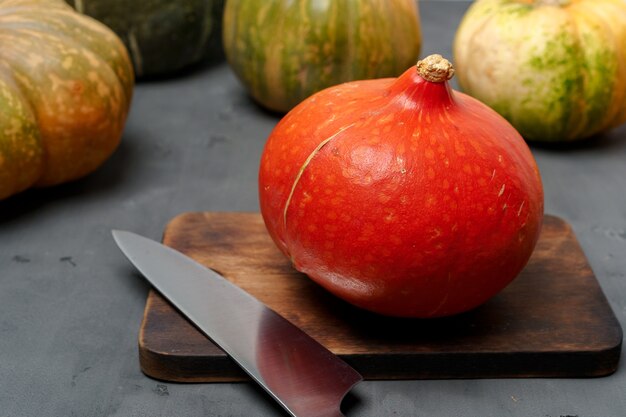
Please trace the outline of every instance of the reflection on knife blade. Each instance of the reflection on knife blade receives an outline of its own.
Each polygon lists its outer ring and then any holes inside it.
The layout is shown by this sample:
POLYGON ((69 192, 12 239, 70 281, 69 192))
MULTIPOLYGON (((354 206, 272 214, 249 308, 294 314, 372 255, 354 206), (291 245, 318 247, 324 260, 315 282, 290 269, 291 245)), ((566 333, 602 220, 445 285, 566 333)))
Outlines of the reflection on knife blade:
POLYGON ((338 417, 343 415, 339 407, 344 396, 353 386, 362 380, 362 376, 342 360, 294 325, 250 295, 218 274, 177 251, 154 241, 130 232, 113 230, 113 236, 120 249, 153 286, 206 335, 230 356, 288 412, 294 417, 338 417))

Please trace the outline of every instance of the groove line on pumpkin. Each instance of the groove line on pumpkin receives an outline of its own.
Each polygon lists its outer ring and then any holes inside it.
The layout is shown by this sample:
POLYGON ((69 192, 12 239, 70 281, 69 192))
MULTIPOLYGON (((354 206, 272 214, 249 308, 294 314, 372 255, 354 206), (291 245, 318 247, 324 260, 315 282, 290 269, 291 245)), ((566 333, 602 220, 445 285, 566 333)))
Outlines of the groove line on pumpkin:
POLYGON ((137 74, 139 75, 143 74, 143 58, 139 44, 136 37, 134 28, 129 31, 128 35, 129 45, 129 50, 135 64, 137 74))
POLYGON ((339 129, 338 131, 321 142, 316 147, 307 158, 299 170, 297 175, 293 183, 283 211, 283 225, 286 232, 287 225, 287 212, 297 185, 299 181, 305 170, 312 160, 320 151, 326 144, 343 132, 356 124, 356 122, 350 124, 339 129))

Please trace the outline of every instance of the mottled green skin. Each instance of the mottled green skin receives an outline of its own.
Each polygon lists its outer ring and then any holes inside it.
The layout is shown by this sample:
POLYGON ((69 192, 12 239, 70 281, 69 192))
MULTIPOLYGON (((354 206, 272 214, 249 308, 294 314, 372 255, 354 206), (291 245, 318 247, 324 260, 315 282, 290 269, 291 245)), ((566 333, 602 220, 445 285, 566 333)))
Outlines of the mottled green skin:
POLYGON ((0 5, 0 200, 31 187, 54 185, 79 178, 97 169, 112 153, 119 143, 130 105, 134 82, 134 76, 130 59, 121 41, 112 31, 93 19, 77 13, 61 0, 4 0, 0 5))
POLYGON ((219 38, 223 9, 225 0, 65 0, 71 5, 81 12, 101 21, 117 33, 129 50, 137 77, 173 74, 191 65, 200 61, 221 48, 219 38))
POLYGON ((43 150, 35 116, 29 107, 25 103, 25 99, 19 88, 5 71, 0 71, 0 121, 0 199, 26 189, 40 177, 43 164, 43 150))
POLYGON ((626 2, 610 0, 572 0, 556 6, 523 3, 513 0, 479 0, 469 9, 458 30, 454 45, 455 61, 459 84, 464 91, 489 105, 510 121, 527 140, 540 141, 566 141, 583 139, 626 122, 626 54, 626 2))
POLYGON ((418 10, 414 0, 346 0, 342 1, 298 0, 229 0, 225 9, 223 39, 226 56, 233 69, 254 99, 271 110, 285 112, 312 94, 327 87, 352 80, 398 76, 417 61, 421 45, 421 34, 418 10))

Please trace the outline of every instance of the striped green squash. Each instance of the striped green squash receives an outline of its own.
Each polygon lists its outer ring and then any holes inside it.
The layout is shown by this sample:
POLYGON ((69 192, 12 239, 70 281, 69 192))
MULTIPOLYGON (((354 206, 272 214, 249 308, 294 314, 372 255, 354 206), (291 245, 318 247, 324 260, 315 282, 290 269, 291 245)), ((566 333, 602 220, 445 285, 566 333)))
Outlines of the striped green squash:
POLYGON ((464 17, 457 32, 454 44, 454 53, 459 85, 464 91, 489 105, 510 121, 527 140, 556 142, 584 139, 626 122, 626 0, 478 0, 470 8, 464 17))
POLYGON ((421 44, 421 30, 416 0, 229 0, 226 5, 223 24, 223 40, 225 53, 229 63, 252 97, 262 105, 274 111, 285 112, 313 93, 330 86, 353 80, 398 76, 418 60, 421 44))

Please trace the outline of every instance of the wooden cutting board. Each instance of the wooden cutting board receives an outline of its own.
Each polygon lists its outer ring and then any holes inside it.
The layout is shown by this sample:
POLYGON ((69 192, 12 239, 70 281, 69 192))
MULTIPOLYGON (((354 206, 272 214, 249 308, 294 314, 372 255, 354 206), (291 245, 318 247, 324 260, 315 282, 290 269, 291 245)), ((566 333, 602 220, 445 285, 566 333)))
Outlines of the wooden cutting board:
MULTIPOLYGON (((349 363, 367 379, 469 378, 516 377, 587 377, 608 375, 616 370, 621 350, 622 331, 569 225, 557 217, 546 216, 541 236, 531 260, 519 277, 500 294, 474 311, 451 318, 423 320, 386 318, 357 309, 334 297, 295 270, 273 244, 258 213, 187 213, 174 218, 166 228, 163 240, 165 244, 178 250, 220 273, 282 315, 349 363)), ((144 373, 157 379, 186 382, 211 382, 246 380, 246 376, 231 359, 204 336, 156 292, 150 291, 139 338, 140 365, 144 373)))

